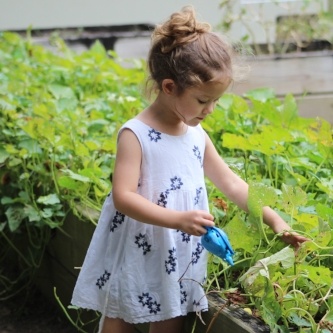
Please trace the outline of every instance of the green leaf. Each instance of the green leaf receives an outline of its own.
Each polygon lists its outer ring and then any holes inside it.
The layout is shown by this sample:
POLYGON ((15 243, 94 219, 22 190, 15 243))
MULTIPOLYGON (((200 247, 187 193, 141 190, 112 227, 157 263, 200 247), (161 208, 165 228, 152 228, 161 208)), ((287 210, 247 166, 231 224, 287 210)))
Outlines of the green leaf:
POLYGON ((86 183, 91 182, 90 178, 84 176, 74 172, 68 169, 64 169, 63 171, 62 169, 62 172, 69 175, 69 177, 75 180, 80 181, 86 183))
POLYGON ((6 163, 5 162, 10 155, 6 150, 0 147, 0 161, 1 165, 2 163, 6 163))
POLYGON ((283 184, 282 187, 282 202, 283 206, 287 213, 293 213, 296 208, 305 205, 307 201, 307 195, 300 187, 283 184))
POLYGON ((79 183, 77 181, 70 177, 66 176, 62 176, 57 179, 59 187, 63 187, 69 189, 74 190, 78 188, 79 188, 79 183))
POLYGON ((60 203, 60 202, 59 198, 57 194, 50 194, 46 196, 40 196, 37 200, 37 202, 46 205, 54 205, 60 203))
POLYGON ((21 141, 18 146, 27 150, 31 155, 36 154, 41 154, 42 152, 37 141, 32 139, 28 139, 21 141))
POLYGON ((33 207, 29 205, 25 207, 24 208, 24 213, 28 218, 30 222, 37 222, 41 220, 41 217, 38 211, 33 207))
POLYGON ((273 287, 270 281, 267 281, 267 283, 265 287, 265 292, 262 298, 261 297, 262 302, 261 307, 261 313, 266 323, 269 323, 271 328, 272 329, 276 327, 276 323, 278 323, 282 315, 282 312, 280 304, 278 302, 275 297, 275 292, 273 287))
POLYGON ((52 84, 47 86, 48 89, 56 99, 76 99, 76 97, 73 91, 70 87, 57 84, 52 84))
POLYGON ((316 267, 304 264, 300 264, 296 269, 300 272, 314 283, 318 285, 325 285, 329 287, 333 286, 332 285, 332 281, 331 272, 329 268, 323 266, 319 267, 316 267))
POLYGON ((300 327, 312 327, 312 324, 307 320, 303 318, 296 314, 296 311, 295 311, 290 315, 289 316, 289 321, 300 327))
POLYGON ((289 247, 286 247, 269 257, 264 258, 260 260, 253 266, 248 269, 239 279, 240 282, 244 282, 248 286, 252 285, 258 276, 263 276, 270 280, 269 265, 281 264, 284 269, 288 268, 294 265, 295 259, 294 250, 289 247))
POLYGON ((275 93, 273 89, 269 88, 259 88, 251 90, 244 94, 245 97, 258 101, 265 102, 270 99, 275 98, 275 93))
POLYGON ((228 224, 224 228, 224 230, 227 234, 230 242, 235 250, 238 249, 243 249, 249 253, 253 253, 254 249, 258 244, 261 238, 259 233, 254 228, 249 226, 242 220, 240 215, 236 214, 228 224))
POLYGON ((13 232, 17 230, 21 224, 25 216, 22 206, 11 206, 6 210, 5 214, 7 218, 10 231, 13 232))
POLYGON ((275 191, 273 188, 263 184, 250 182, 249 184, 248 207, 250 213, 257 217, 261 217, 263 213, 263 208, 266 206, 271 206, 275 204, 277 200, 277 196, 275 191))

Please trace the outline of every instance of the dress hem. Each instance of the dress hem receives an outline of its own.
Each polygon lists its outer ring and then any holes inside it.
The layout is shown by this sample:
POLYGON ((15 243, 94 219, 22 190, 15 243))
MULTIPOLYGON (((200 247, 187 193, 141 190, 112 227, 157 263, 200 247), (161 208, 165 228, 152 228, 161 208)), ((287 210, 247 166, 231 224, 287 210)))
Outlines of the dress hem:
MULTIPOLYGON (((195 310, 190 310, 183 312, 178 312, 174 314, 170 315, 158 316, 151 314, 153 315, 145 315, 131 319, 126 316, 122 316, 121 314, 114 314, 106 312, 104 316, 111 318, 117 318, 121 319, 130 324, 135 324, 133 325, 162 321, 174 318, 181 316, 186 316, 191 313, 206 312, 208 311, 208 307, 207 307, 195 310)), ((87 304, 79 302, 75 302, 75 305, 73 302, 72 305, 73 305, 83 309, 89 310, 96 311, 102 314, 103 311, 101 310, 100 306, 92 304, 87 305, 87 304)))

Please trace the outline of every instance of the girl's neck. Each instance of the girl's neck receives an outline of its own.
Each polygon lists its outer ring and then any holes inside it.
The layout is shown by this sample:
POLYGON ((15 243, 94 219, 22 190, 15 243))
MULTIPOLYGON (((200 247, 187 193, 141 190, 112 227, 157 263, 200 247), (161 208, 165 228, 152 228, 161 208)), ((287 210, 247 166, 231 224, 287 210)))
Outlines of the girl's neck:
POLYGON ((153 128, 167 134, 173 135, 177 136, 186 133, 187 129, 187 125, 183 121, 170 107, 168 103, 163 103, 163 100, 157 96, 157 99, 147 108, 138 115, 137 118, 153 128))

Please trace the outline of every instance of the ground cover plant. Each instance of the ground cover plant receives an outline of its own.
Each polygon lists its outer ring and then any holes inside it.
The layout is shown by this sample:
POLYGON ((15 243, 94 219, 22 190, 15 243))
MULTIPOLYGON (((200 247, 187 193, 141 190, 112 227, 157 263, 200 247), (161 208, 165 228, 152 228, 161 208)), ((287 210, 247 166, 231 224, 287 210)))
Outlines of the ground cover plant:
MULTIPOLYGON (((139 112, 146 104, 141 93, 141 84, 144 78, 144 61, 133 61, 129 67, 122 66, 114 52, 106 51, 98 41, 90 50, 76 55, 56 36, 51 40, 55 48, 51 51, 15 34, 1 32, 0 37, 0 192, 1 200, 0 221, 1 299, 7 299, 33 282, 47 245, 55 229, 60 230, 69 212, 78 216, 83 223, 95 223, 103 201, 111 187, 117 130, 127 120, 139 112)), ((212 255, 208 266, 207 293, 218 293, 221 297, 238 303, 270 326, 271 332, 297 332, 326 333, 332 331, 333 319, 332 275, 333 267, 333 229, 332 126, 324 119, 306 119, 298 116, 296 100, 290 94, 280 101, 269 88, 250 91, 243 97, 228 93, 219 101, 216 111, 202 124, 231 168, 250 184, 249 214, 242 213, 207 181, 211 208, 219 226, 225 230, 235 251, 234 266, 230 267, 212 255), (298 232, 310 238, 297 252, 287 246, 263 224, 261 210, 264 205, 271 205, 298 232)), ((84 324, 79 321, 74 323, 84 332, 84 324)))

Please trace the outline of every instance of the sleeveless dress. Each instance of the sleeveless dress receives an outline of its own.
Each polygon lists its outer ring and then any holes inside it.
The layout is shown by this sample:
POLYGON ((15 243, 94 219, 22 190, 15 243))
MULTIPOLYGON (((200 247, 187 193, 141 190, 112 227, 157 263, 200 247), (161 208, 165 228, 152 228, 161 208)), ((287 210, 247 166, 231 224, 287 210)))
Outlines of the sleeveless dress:
MULTIPOLYGON (((161 321, 194 312, 206 311, 208 308, 207 299, 202 285, 205 281, 208 252, 203 248, 199 237, 193 236, 178 230, 143 223, 126 216, 114 208, 112 190, 103 205, 100 217, 75 286, 71 303, 81 308, 96 310, 111 318, 120 318, 129 323, 139 323, 161 321)), ((209 211, 204 177, 203 162, 205 147, 205 136, 201 125, 188 128, 186 133, 180 136, 172 136, 159 132, 137 119, 131 119, 119 130, 130 129, 136 136, 142 148, 142 167, 137 192, 149 200, 160 206, 181 211, 197 209, 209 211)))

